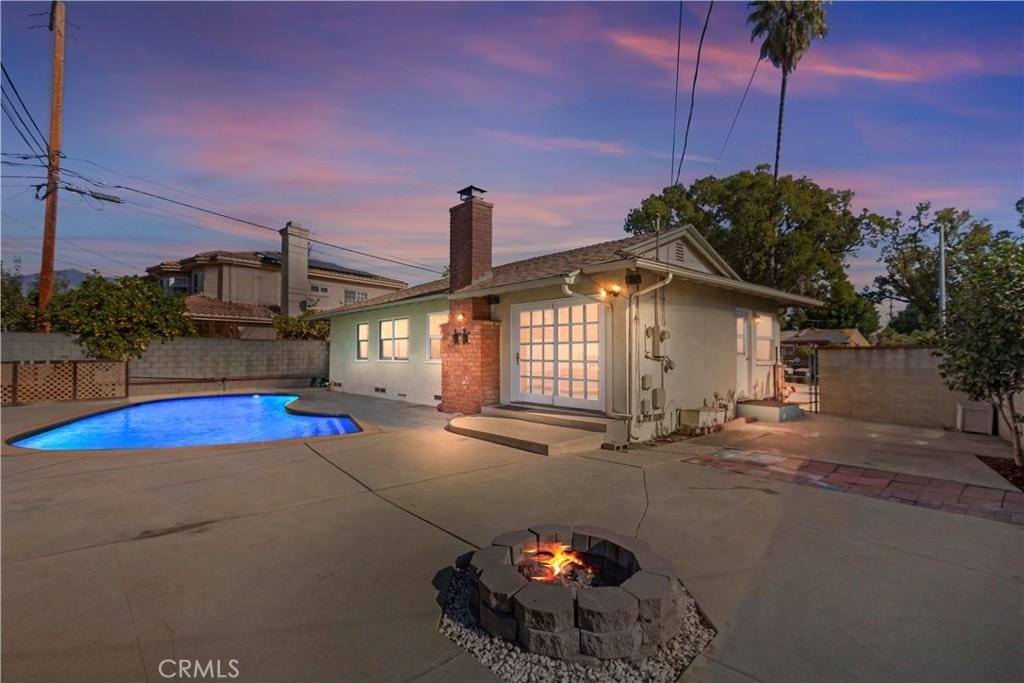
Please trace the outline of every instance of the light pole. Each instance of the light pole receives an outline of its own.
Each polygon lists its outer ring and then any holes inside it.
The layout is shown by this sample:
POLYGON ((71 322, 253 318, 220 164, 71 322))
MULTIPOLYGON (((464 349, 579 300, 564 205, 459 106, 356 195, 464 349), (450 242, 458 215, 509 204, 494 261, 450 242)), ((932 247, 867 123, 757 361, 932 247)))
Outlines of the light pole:
POLYGON ((940 327, 944 327, 946 319, 946 267, 945 263, 946 259, 945 230, 944 224, 940 221, 939 260, 939 298, 940 320, 940 327))

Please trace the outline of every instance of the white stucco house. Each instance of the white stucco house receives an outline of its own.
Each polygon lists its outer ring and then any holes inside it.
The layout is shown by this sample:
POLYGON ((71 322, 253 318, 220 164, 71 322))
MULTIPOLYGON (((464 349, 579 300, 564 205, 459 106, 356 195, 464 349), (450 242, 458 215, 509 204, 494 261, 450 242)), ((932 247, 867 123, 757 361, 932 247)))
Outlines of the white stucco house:
POLYGON ((476 196, 481 190, 471 186, 460 191, 462 201, 450 209, 450 277, 402 289, 320 314, 331 320, 330 385, 333 390, 439 406, 444 411, 473 415, 485 405, 522 403, 624 420, 630 439, 646 439, 677 428, 682 410, 708 405, 717 397, 738 400, 772 397, 780 337, 777 312, 784 306, 820 306, 816 300, 743 281, 693 227, 680 227, 652 235, 635 236, 495 266, 491 254, 493 205, 476 196))

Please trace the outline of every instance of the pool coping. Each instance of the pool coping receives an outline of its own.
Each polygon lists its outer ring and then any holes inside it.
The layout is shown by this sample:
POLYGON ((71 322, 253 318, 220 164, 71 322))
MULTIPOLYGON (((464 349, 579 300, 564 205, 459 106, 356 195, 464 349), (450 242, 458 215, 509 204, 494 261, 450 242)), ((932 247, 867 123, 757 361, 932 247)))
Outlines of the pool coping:
POLYGON ((223 393, 219 392, 205 392, 193 394, 178 394, 164 395, 136 400, 130 399, 102 409, 85 411, 53 422, 48 422, 0 439, 3 449, 0 458, 12 456, 78 454, 113 455, 138 454, 145 452, 165 452, 186 453, 203 449, 230 450, 239 450, 268 447, 274 445, 291 445, 309 442, 325 443, 331 440, 381 433, 383 429, 375 423, 358 419, 345 412, 337 411, 319 411, 292 405, 307 399, 294 391, 272 390, 223 393), (349 433, 259 441, 216 444, 203 444, 184 446, 167 446, 135 448, 93 449, 40 449, 18 446, 11 442, 27 438, 87 418, 139 405, 185 399, 258 395, 269 396, 295 396, 296 398, 283 406, 287 412, 297 415, 324 417, 345 417, 352 421, 360 431, 349 433))

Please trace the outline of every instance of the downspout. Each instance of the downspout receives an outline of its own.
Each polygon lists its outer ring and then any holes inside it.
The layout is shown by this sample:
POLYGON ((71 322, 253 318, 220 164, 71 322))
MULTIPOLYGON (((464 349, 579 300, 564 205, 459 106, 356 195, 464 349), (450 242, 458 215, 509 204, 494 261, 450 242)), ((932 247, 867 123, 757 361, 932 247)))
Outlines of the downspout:
POLYGON ((627 341, 627 412, 624 416, 628 421, 627 426, 631 441, 633 437, 633 422, 635 415, 633 408, 634 401, 633 397, 634 373, 638 371, 639 367, 634 368, 634 361, 635 349, 633 349, 633 339, 635 331, 635 323, 634 316, 639 313, 639 297, 659 289, 671 283, 674 276, 670 271, 664 279, 634 293, 630 294, 629 303, 629 321, 627 341))

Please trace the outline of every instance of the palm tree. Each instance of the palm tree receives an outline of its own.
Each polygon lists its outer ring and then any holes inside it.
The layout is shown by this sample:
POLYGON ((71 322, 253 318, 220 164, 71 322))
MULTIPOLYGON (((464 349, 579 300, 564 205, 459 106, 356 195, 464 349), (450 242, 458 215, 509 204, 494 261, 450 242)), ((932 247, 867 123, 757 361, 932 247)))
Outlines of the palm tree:
POLYGON ((747 20, 748 24, 752 24, 751 41, 764 37, 760 52, 761 58, 766 58, 777 68, 782 69, 782 77, 777 129, 777 137, 774 170, 774 178, 778 179, 783 123, 784 105, 789 74, 794 71, 798 62, 808 50, 813 39, 826 37, 828 30, 823 2, 783 0, 779 1, 762 0, 748 3, 751 10, 747 20))

